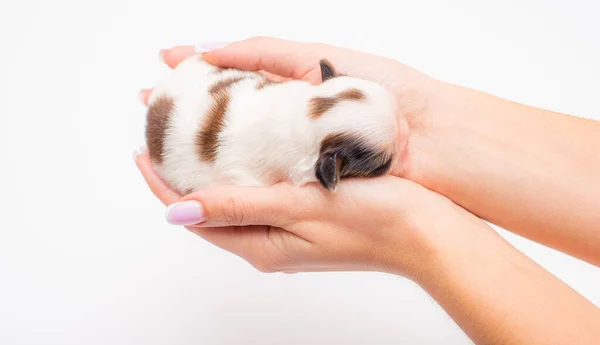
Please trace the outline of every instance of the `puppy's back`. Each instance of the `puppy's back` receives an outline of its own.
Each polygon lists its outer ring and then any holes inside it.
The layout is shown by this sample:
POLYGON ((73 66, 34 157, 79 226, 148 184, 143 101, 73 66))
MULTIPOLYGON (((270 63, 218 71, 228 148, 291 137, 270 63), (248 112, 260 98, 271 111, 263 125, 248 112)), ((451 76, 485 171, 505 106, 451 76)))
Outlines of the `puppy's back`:
POLYGON ((395 101, 393 95, 379 85, 358 79, 334 75, 333 68, 324 69, 328 74, 321 85, 314 86, 304 81, 273 82, 257 73, 215 67, 194 56, 184 61, 157 86, 150 99, 146 132, 149 152, 157 173, 174 189, 183 194, 211 186, 227 184, 261 186, 286 181, 296 185, 318 182, 333 191, 341 178, 379 176, 387 171, 394 153, 395 115, 395 101))

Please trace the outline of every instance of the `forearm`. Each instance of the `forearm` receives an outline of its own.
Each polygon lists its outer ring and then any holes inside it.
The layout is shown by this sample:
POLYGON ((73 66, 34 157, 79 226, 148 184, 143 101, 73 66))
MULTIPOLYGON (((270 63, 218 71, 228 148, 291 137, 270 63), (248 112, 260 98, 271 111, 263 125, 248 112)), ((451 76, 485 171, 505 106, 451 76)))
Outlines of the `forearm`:
POLYGON ((513 232, 600 266, 600 123, 520 105, 490 95, 446 84, 429 110, 440 114, 431 125, 426 136, 413 135, 415 152, 426 152, 417 169, 421 173, 417 181, 446 196, 478 216, 513 232))
POLYGON ((420 284, 446 311, 476 344, 596 344, 600 338, 600 310, 572 289, 511 246, 483 223, 477 226, 470 224, 461 229, 448 229, 457 234, 455 243, 446 241, 438 256, 421 276, 420 284))

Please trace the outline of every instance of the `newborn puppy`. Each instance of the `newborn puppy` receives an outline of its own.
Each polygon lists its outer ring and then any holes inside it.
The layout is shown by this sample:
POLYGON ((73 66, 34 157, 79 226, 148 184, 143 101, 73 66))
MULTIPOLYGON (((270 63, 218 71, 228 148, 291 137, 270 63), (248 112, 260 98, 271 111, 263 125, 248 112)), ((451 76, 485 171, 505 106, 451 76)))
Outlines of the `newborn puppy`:
POLYGON ((354 177, 374 177, 386 174, 392 166, 397 128, 395 97, 386 89, 370 81, 338 75, 327 60, 320 60, 322 83, 316 86, 304 81, 274 82, 257 73, 216 67, 207 63, 198 55, 185 60, 155 88, 149 100, 146 129, 146 139, 149 154, 157 174, 176 191, 185 194, 216 185, 266 186, 286 181, 298 187, 312 182, 319 183, 330 191, 335 191, 340 179, 354 177))

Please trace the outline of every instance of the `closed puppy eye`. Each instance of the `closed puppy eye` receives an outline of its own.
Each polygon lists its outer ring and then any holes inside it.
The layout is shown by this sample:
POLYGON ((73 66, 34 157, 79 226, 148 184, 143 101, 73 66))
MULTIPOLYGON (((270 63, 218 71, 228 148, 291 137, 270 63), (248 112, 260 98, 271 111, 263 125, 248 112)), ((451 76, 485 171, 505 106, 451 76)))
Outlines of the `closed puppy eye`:
POLYGON ((319 157, 315 166, 315 175, 320 184, 331 191, 335 191, 339 183, 342 178, 363 177, 363 178, 380 176, 386 173, 391 168, 392 160, 392 155, 384 150, 378 149, 371 146, 366 143, 357 136, 343 133, 339 133, 325 137, 322 142, 319 157))

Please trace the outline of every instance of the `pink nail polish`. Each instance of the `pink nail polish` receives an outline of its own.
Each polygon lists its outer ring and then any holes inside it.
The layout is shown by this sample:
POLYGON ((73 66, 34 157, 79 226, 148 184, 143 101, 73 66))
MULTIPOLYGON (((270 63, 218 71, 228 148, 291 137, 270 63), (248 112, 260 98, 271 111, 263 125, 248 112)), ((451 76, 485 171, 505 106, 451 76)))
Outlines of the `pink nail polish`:
POLYGON ((146 153, 146 147, 144 146, 142 146, 135 150, 134 149, 133 155, 134 161, 137 165, 137 159, 139 155, 146 153))
POLYGON ((204 208, 202 204, 196 201, 185 201, 172 204, 167 208, 166 214, 166 218, 169 223, 175 225, 191 225, 199 223, 206 221, 206 214, 204 208))

